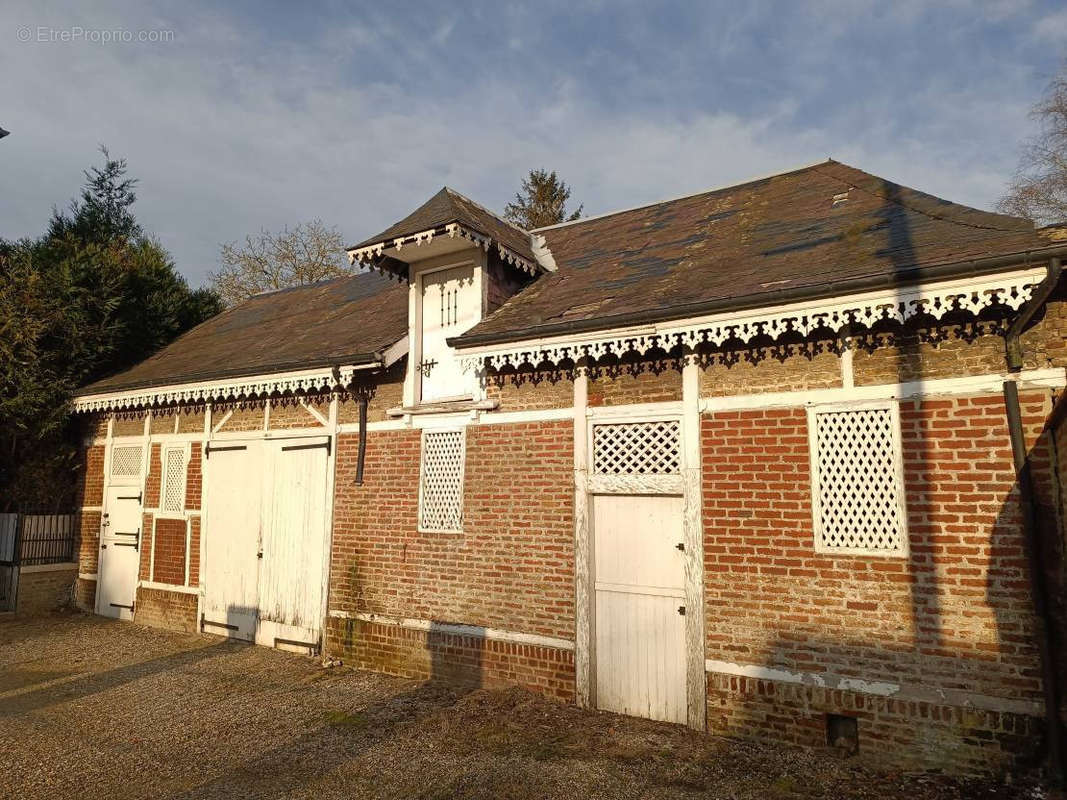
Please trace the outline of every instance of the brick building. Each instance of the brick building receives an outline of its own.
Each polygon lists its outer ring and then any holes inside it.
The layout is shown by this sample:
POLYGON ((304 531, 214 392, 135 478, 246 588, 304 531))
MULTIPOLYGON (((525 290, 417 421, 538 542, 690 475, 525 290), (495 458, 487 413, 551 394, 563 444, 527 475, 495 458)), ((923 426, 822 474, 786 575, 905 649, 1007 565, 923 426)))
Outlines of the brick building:
POLYGON ((965 208, 831 161, 756 181, 527 233, 446 188, 399 223, 349 250, 364 271, 354 277, 257 296, 196 328, 141 365, 83 389, 75 402, 88 421, 78 595, 85 608, 127 619, 333 655, 368 670, 482 686, 520 684, 581 705, 678 722, 709 732, 776 738, 815 746, 844 741, 868 759, 964 772, 1009 770, 1040 761, 1057 739, 1063 638, 1063 410, 1052 413, 1067 379, 1067 295, 1058 260, 1067 246, 1022 220, 965 208))

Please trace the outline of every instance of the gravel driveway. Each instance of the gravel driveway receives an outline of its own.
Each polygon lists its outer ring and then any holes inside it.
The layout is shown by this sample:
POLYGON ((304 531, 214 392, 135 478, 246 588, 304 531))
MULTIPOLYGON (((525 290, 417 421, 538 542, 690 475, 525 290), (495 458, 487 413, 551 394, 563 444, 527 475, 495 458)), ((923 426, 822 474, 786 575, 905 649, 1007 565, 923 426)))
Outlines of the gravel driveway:
POLYGON ((1043 797, 1036 788, 954 783, 943 778, 881 774, 829 753, 734 742, 696 734, 679 727, 579 710, 518 690, 460 692, 338 667, 325 670, 313 659, 203 636, 175 634, 85 615, 60 615, 0 624, 0 795, 23 798, 288 797, 548 798, 681 797, 762 798, 862 797, 867 798, 1043 797))

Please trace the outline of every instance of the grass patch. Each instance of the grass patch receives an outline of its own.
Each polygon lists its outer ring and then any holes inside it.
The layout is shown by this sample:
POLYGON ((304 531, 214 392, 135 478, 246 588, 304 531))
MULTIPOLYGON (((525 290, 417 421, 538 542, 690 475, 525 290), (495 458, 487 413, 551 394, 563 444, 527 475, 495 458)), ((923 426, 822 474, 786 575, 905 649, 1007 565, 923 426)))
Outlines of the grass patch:
POLYGON ((337 710, 328 713, 326 717, 326 724, 332 727, 353 730, 364 730, 369 726, 370 722, 365 715, 358 713, 350 713, 337 710))

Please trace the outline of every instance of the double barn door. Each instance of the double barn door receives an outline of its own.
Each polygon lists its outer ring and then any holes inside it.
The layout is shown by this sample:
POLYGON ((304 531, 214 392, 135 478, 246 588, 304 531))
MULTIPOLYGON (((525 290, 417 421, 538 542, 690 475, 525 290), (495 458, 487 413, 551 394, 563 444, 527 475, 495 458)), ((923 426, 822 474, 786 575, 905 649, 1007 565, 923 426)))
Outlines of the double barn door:
POLYGON ((205 507, 202 581, 204 588, 201 627, 205 631, 281 648, 308 651, 319 650, 325 586, 327 544, 329 437, 211 442, 205 459, 205 507))

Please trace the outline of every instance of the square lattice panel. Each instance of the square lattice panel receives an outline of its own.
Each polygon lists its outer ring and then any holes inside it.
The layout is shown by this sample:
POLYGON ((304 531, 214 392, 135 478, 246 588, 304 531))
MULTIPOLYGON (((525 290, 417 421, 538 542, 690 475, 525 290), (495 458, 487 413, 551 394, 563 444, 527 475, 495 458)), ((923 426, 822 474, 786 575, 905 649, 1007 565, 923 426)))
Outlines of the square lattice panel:
POLYGON ((427 531, 458 531, 462 529, 462 514, 465 437, 462 431, 426 431, 423 438, 420 504, 420 529, 427 531))
POLYGON ((677 420, 596 425, 593 429, 593 473, 603 475, 662 475, 679 474, 681 465, 680 424, 677 420))
POLYGON ((111 458, 111 476, 116 477, 139 477, 141 470, 142 446, 121 446, 113 447, 111 458))
POLYGON ((813 454, 816 538, 820 550, 862 553, 901 553, 905 551, 906 536, 896 415, 890 405, 870 408, 814 412, 814 433, 813 454))

